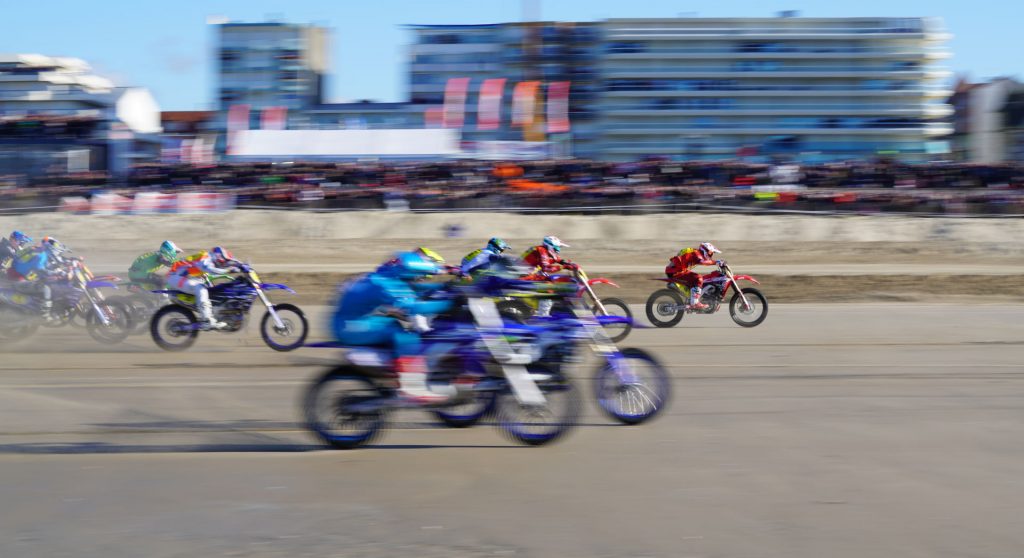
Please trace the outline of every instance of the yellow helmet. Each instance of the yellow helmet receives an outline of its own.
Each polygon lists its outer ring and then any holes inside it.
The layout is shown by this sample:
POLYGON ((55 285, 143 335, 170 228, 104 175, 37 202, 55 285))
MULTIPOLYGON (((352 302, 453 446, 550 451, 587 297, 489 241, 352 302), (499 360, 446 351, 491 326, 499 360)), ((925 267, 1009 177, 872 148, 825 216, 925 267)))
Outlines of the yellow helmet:
POLYGON ((428 248, 424 247, 418 247, 415 251, 415 253, 428 260, 438 264, 445 264, 444 258, 434 251, 428 248))

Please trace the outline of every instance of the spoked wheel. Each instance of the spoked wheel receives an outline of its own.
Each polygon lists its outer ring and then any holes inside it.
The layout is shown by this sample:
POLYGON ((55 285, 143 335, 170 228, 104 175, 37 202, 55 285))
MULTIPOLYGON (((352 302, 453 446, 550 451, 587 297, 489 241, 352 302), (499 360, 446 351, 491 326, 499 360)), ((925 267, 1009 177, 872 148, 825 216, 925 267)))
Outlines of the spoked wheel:
POLYGON ((322 441, 337 449, 351 449, 367 443, 381 433, 385 424, 387 411, 383 405, 373 405, 387 397, 374 382, 344 366, 339 366, 327 372, 307 390, 303 404, 307 427, 322 441))
POLYGON ((622 350, 614 365, 608 361, 596 372, 595 383, 596 399, 602 410, 610 417, 622 423, 631 425, 643 423, 655 417, 666 407, 670 399, 671 391, 670 379, 666 370, 653 356, 639 349, 631 348, 622 350))
POLYGON ((522 405, 511 392, 503 393, 498 399, 496 410, 498 426, 515 441, 529 445, 541 445, 554 441, 569 431, 577 423, 581 410, 581 400, 579 394, 568 377, 543 365, 534 364, 527 367, 532 376, 539 376, 545 378, 537 380, 537 384, 546 397, 545 405, 522 405))
POLYGON ((293 350, 302 346, 308 334, 308 322, 302 311, 296 306, 289 304, 281 304, 273 306, 284 327, 278 328, 269 310, 264 316, 261 322, 261 335, 265 343, 274 350, 284 352, 293 350))
MULTIPOLYGON (((614 342, 618 342, 626 338, 633 328, 632 321, 632 313, 627 304, 619 298, 606 298, 601 300, 601 302, 608 314, 606 315, 629 319, 622 323, 608 323, 602 325, 606 335, 614 342)), ((592 310, 594 314, 599 316, 599 309, 596 304, 592 310)))
POLYGON ((5 306, 0 306, 0 344, 11 343, 25 339, 34 334, 39 327, 40 321, 36 316, 5 306))
POLYGON ((86 328, 90 336, 98 342, 105 344, 117 344, 126 339, 131 332, 133 323, 131 316, 131 308, 123 302, 114 300, 98 301, 97 305, 104 314, 107 320, 105 324, 102 317, 93 309, 86 317, 86 328))
POLYGON ((190 347, 197 340, 198 332, 194 327, 197 322, 196 314, 181 306, 171 305, 158 310, 150 321, 150 332, 155 343, 161 348, 168 351, 181 351, 190 347))
POLYGON ((111 297, 107 299, 111 301, 117 300, 126 304, 131 312, 132 329, 130 335, 138 335, 144 333, 149 329, 149 323, 152 316, 160 305, 159 299, 155 297, 148 297, 136 294, 131 296, 121 297, 111 297))
POLYGON ((683 299, 679 293, 670 289, 661 289, 651 294, 646 303, 646 315, 651 324, 660 328, 666 328, 675 326, 682 320, 685 314, 681 309, 684 303, 683 299))
POLYGON ((766 298, 757 288, 747 288, 741 289, 749 305, 745 307, 743 300, 738 293, 734 294, 730 301, 729 308, 730 314, 735 323, 744 327, 753 327, 758 325, 765 320, 768 312, 768 304, 766 298))
MULTIPOLYGON (((497 399, 497 391, 480 391, 464 396, 459 403, 433 410, 434 415, 446 426, 456 428, 464 428, 474 426, 494 411, 497 399)), ((486 373, 481 365, 477 362, 455 358, 443 363, 441 372, 437 375, 442 381, 451 382, 457 385, 463 380, 468 384, 472 385, 485 379, 486 373)))

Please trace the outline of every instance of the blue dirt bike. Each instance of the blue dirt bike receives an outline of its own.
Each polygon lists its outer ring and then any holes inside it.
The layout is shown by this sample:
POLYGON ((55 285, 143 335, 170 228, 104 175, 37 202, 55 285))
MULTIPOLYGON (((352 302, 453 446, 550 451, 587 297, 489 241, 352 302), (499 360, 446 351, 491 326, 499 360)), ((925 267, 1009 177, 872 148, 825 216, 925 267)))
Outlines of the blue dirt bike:
MULTIPOLYGON (((485 400, 498 428, 515 441, 529 445, 543 445, 562 437, 575 425, 581 411, 580 397, 571 379, 559 370, 551 369, 516 352, 505 340, 503 323, 491 298, 487 296, 464 298, 450 316, 436 320, 436 327, 422 338, 431 373, 427 380, 430 385, 447 387, 451 395, 443 403, 425 404, 403 400, 397 393, 397 383, 389 352, 365 347, 348 347, 346 362, 329 370, 316 380, 305 393, 303 404, 307 426, 319 439, 336 448, 349 449, 368 443, 383 432, 389 412, 404 408, 420 408, 457 417, 462 406, 478 407, 485 400)), ((346 348, 336 343, 317 343, 309 346, 346 348)))
MULTIPOLYGON (((239 274, 228 281, 209 285, 208 291, 216 319, 227 324, 227 328, 215 331, 229 333, 239 331, 245 324, 252 305, 258 299, 265 307, 267 311, 261 321, 260 330, 263 341, 271 348, 277 351, 290 351, 302 346, 308 334, 308 322, 303 312, 293 304, 272 304, 265 291, 272 290, 282 290, 295 294, 294 290, 282 284, 263 283, 258 275, 250 266, 240 263, 234 263, 239 274)), ((164 350, 173 351, 185 350, 194 344, 200 331, 209 331, 208 326, 198 320, 195 296, 175 290, 158 290, 152 292, 170 296, 174 302, 159 309, 150 320, 150 332, 155 343, 164 350)))
MULTIPOLYGON (((602 360, 593 376, 596 401, 606 415, 624 424, 635 425, 651 420, 665 409, 671 399, 671 384, 666 368, 652 355, 638 348, 618 349, 608 336, 607 331, 630 319, 622 316, 596 316, 576 297, 567 297, 561 303, 574 313, 550 318, 534 318, 525 325, 514 320, 505 322, 506 336, 517 353, 529 356, 530 361, 549 369, 561 372, 582 360, 583 347, 587 346, 602 360)), ((471 427, 493 411, 494 401, 485 392, 475 401, 454 409, 439 409, 435 413, 444 424, 454 427, 471 427)))
POLYGON ((106 299, 100 289, 115 288, 118 278, 110 276, 96 278, 80 258, 66 258, 68 278, 48 283, 51 290, 51 300, 50 321, 43 320, 43 298, 37 294, 26 292, 19 284, 8 284, 0 289, 0 343, 18 341, 29 337, 41 327, 61 327, 69 325, 84 327, 93 339, 103 344, 117 344, 129 336, 132 326, 130 309, 121 301, 106 299))

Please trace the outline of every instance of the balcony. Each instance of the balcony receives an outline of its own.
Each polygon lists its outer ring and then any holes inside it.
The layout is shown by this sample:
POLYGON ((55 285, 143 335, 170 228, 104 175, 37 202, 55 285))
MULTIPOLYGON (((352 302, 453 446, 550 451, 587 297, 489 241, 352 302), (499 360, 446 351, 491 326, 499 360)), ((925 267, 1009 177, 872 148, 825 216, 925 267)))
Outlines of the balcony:
POLYGON ((848 66, 818 67, 796 67, 772 69, 742 69, 730 67, 694 67, 690 69, 671 70, 663 69, 649 69, 641 67, 623 68, 602 68, 602 78, 627 78, 636 77, 659 78, 687 78, 700 77, 717 79, 742 77, 761 78, 794 78, 887 77, 912 79, 925 77, 927 73, 925 69, 919 68, 867 67, 848 66))
POLYGON ((869 116, 873 115, 946 117, 953 113, 953 108, 948 105, 934 105, 907 103, 806 103, 802 104, 752 103, 741 104, 733 102, 722 102, 724 99, 707 99, 718 103, 714 104, 696 103, 692 105, 665 102, 605 104, 601 106, 602 112, 611 116, 628 117, 649 117, 653 115, 664 117, 679 115, 702 116, 869 116))
POLYGON ((909 124, 897 124, 875 127, 866 124, 855 127, 826 127, 822 125, 810 125, 802 123, 767 122, 736 121, 732 122, 681 123, 677 124, 665 123, 640 124, 634 123, 613 123, 603 122, 601 127, 606 135, 666 135, 670 136, 684 134, 772 135, 783 134, 818 135, 905 135, 940 136, 952 134, 952 126, 945 123, 909 124))
POLYGON ((728 48, 716 47, 672 48, 666 47, 650 48, 644 43, 639 43, 633 47, 606 51, 604 57, 613 60, 659 59, 676 59, 680 58, 741 60, 746 59, 872 59, 889 58, 914 60, 947 58, 951 55, 947 49, 922 47, 918 48, 850 47, 782 46, 768 50, 744 50, 741 45, 728 48))

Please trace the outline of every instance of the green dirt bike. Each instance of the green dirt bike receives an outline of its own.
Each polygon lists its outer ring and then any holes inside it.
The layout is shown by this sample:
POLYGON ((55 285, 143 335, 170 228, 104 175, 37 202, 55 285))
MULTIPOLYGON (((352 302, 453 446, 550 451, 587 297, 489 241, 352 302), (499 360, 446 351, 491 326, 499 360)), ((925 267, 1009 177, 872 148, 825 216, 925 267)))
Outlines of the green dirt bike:
MULTIPOLYGON (((576 297, 589 296, 591 310, 595 316, 616 316, 630 319, 604 324, 605 333, 614 343, 626 338, 632 330, 632 313, 625 301, 614 297, 598 298, 593 289, 593 285, 604 284, 618 288, 617 284, 605 277, 589 278, 583 269, 576 265, 572 275, 553 275, 547 279, 554 283, 576 283, 576 297)), ((530 292, 506 297, 496 302, 498 310, 503 316, 523 323, 536 314, 541 299, 530 292)), ((571 309, 559 300, 552 309, 552 313, 571 313, 571 309)))

